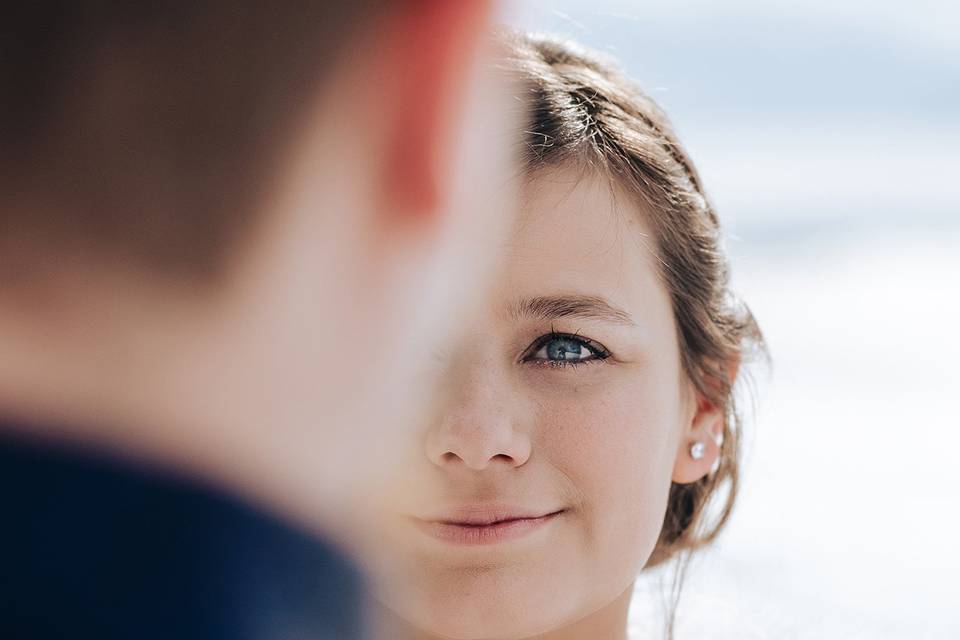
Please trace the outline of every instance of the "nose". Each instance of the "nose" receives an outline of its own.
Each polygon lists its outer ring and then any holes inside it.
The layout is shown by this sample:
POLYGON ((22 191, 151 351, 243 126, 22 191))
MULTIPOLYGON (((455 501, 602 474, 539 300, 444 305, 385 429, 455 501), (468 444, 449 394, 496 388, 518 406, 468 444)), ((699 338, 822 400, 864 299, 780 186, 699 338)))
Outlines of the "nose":
POLYGON ((490 465, 503 464, 515 468, 523 465, 529 460, 531 453, 531 441, 529 435, 517 427, 516 421, 506 403, 490 392, 479 392, 475 389, 451 405, 437 425, 427 435, 427 456, 433 464, 445 468, 459 465, 477 471, 487 469, 490 465))

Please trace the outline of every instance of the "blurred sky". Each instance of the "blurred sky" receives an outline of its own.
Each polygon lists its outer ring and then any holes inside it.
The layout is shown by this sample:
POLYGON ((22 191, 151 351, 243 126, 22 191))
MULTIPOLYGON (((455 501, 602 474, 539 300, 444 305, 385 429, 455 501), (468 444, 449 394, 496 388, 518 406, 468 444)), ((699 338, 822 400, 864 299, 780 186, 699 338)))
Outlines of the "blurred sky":
MULTIPOLYGON (((564 34, 610 54, 667 110, 699 169, 724 222, 736 289, 751 305, 767 335, 773 358, 772 371, 757 371, 757 409, 748 427, 745 487, 733 521, 719 545, 694 562, 679 613, 678 638, 960 638, 960 492, 957 488, 960 452, 960 176, 960 2, 925 0, 899 3, 855 0, 758 1, 515 0, 504 9, 504 21, 527 29, 564 34)), ((657 636, 657 575, 639 582, 632 620, 637 637, 657 636)))

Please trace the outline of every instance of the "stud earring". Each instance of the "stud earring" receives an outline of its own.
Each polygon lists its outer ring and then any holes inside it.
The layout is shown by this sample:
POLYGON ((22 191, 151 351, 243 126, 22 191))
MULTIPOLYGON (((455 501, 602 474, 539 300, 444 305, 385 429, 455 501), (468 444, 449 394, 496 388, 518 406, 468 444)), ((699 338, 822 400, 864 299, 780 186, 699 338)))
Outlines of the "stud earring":
POLYGON ((699 460, 703 458, 705 453, 705 444, 702 442, 695 442, 690 446, 689 453, 693 460, 699 460))

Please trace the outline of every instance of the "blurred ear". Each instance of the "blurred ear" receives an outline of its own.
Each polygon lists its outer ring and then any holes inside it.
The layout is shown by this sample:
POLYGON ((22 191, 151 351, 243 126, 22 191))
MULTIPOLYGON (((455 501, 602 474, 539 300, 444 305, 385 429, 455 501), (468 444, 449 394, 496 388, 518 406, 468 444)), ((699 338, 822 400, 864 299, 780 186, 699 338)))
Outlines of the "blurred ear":
MULTIPOLYGON (((709 473, 720 457, 726 414, 725 408, 715 403, 700 392, 695 389, 696 405, 693 416, 681 437, 673 471, 672 481, 679 484, 686 484, 695 482, 709 473), (691 455, 691 448, 696 442, 704 445, 702 458, 696 459, 691 455)), ((739 367, 739 360, 726 367, 727 380, 725 385, 721 385, 718 381, 714 381, 712 389, 719 398, 723 386, 732 387, 736 379, 739 367)))
POLYGON ((463 110, 478 54, 488 34, 492 4, 491 0, 414 0, 404 3, 386 20, 387 44, 383 60, 385 77, 390 78, 391 104, 387 105, 383 196, 387 205, 384 210, 401 216, 423 218, 437 213, 450 188, 451 177, 447 173, 453 151, 454 134, 463 110))

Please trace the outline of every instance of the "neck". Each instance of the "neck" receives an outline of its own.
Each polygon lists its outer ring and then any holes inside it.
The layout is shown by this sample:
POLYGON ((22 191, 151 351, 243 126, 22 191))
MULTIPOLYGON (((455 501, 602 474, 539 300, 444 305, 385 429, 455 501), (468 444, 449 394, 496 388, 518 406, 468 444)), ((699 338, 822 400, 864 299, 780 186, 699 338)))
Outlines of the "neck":
POLYGON ((178 422, 178 405, 190 410, 195 397, 182 397, 176 403, 172 371, 187 371, 178 361, 186 361, 202 344, 197 329, 205 323, 187 302, 186 295, 143 280, 95 271, 91 268, 57 275, 56 281, 42 281, 0 299, 0 396, 0 411, 36 429, 48 429, 52 432, 36 434, 97 441, 127 440, 123 444, 137 450, 162 444, 148 440, 170 435, 178 422))
MULTIPOLYGON (((512 640, 581 640, 586 637, 595 640, 626 640, 629 608, 633 592, 633 583, 614 600, 601 608, 572 623, 539 635, 527 638, 517 638, 512 640)), ((379 639, 422 640, 451 640, 413 627, 379 604, 380 616, 374 637, 379 639)))
MULTIPOLYGON (((257 393, 247 393, 214 366, 230 359, 251 340, 230 342, 224 334, 232 326, 222 320, 230 310, 217 293, 175 289, 150 279, 79 270, 61 275, 55 283, 0 295, 0 416, 31 431, 23 435, 90 446, 143 460, 242 492, 264 503, 291 493, 277 473, 265 473, 279 466, 269 443, 256 441, 250 418, 257 393), (269 478, 273 485, 259 479, 256 485, 249 478, 269 478), (237 470, 250 471, 242 477, 237 470)), ((223 370, 242 371, 238 365, 223 370)))

